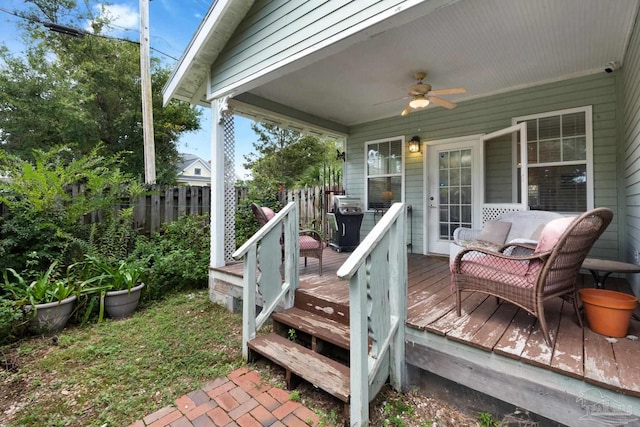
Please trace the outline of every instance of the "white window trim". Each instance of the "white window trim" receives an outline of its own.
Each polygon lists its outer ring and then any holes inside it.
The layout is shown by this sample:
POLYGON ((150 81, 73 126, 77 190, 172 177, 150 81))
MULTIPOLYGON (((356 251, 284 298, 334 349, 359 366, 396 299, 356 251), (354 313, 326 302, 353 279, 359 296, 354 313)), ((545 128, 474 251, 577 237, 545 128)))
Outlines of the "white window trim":
POLYGON ((371 177, 386 177, 401 176, 401 201, 404 202, 405 196, 405 173, 406 165, 405 142, 406 144, 405 136, 394 136, 396 137, 391 137, 374 140, 365 141, 364 146, 364 212, 375 212, 375 209, 369 209, 368 192, 368 182, 370 175, 368 173, 368 156, 369 146, 372 144, 387 142, 397 140, 401 140, 402 170, 401 174, 395 174, 373 175, 371 177))
MULTIPOLYGON (((582 161, 555 162, 549 163, 536 163, 534 167, 543 167, 549 165, 560 165, 583 164, 586 162, 587 182, 586 188, 587 192, 586 196, 587 200, 587 210, 594 209, 594 184, 593 161, 593 126, 592 105, 573 108, 553 111, 512 118, 512 124, 516 124, 520 121, 524 121, 529 120, 575 113, 585 112, 586 150, 586 160, 582 161)), ((517 161, 514 160, 513 165, 514 169, 514 173, 517 173, 517 161)), ((576 212, 565 212, 568 213, 578 213, 576 212)))

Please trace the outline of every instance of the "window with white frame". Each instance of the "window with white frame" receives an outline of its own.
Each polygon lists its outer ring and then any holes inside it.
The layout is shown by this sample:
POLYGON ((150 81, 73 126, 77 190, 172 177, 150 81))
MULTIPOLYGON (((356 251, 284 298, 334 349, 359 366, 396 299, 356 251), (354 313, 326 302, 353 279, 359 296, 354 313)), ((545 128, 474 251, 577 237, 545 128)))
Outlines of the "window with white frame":
POLYGON ((366 210, 384 209, 390 207, 392 203, 397 202, 402 200, 403 190, 403 161, 404 137, 394 137, 394 138, 365 142, 366 199, 366 210))
MULTIPOLYGON (((514 118, 513 123, 527 122, 528 197, 530 209, 571 213, 576 212, 583 212, 593 207, 592 140, 592 111, 591 106, 514 118)), ((521 167, 520 145, 518 142, 517 167, 521 167)), ((518 183, 518 200, 520 200, 520 183, 518 183)))
POLYGON ((202 174, 201 168, 195 168, 194 171, 194 175, 199 176, 202 174))

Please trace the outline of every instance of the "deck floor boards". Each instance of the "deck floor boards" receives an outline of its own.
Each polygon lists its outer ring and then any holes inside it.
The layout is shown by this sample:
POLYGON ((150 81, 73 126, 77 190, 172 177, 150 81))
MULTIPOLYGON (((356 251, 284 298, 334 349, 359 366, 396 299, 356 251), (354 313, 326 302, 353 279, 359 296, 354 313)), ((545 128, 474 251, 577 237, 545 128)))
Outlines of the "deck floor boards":
MULTIPOLYGON (((449 264, 447 258, 410 254, 408 260, 407 323, 409 327, 435 334, 510 358, 541 367, 630 395, 640 397, 640 372, 637 362, 640 351, 640 340, 618 338, 616 342, 610 342, 604 337, 591 331, 585 322, 584 330, 579 327, 572 305, 559 299, 549 301, 545 308, 548 326, 554 342, 554 348, 547 347, 536 319, 525 311, 505 302, 497 304, 495 298, 475 293, 463 293, 462 316, 458 317, 455 308, 455 296, 450 289, 449 264)), ((323 255, 323 275, 319 277, 317 260, 310 258, 307 267, 300 261, 300 287, 304 292, 335 304, 348 306, 349 294, 349 284, 337 277, 336 272, 350 254, 326 249, 323 255)), ((625 279, 612 277, 607 280, 606 288, 630 293, 629 286, 625 279)), ((230 274, 242 276, 242 263, 237 263, 220 269, 230 274)), ((579 287, 593 287, 593 281, 590 275, 584 274, 579 276, 579 287)), ((640 336, 640 321, 632 320, 629 334, 640 336)))

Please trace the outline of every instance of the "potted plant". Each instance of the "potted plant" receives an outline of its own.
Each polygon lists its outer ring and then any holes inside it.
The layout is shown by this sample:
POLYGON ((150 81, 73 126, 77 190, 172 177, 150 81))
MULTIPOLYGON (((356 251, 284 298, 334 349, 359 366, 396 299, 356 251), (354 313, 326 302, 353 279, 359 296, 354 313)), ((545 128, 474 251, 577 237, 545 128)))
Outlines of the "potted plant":
POLYGON ((77 298, 75 294, 76 286, 69 274, 63 278, 56 278, 54 273, 57 265, 57 261, 52 263, 46 271, 38 274, 34 280, 27 284, 28 280, 11 268, 3 270, 4 286, 13 296, 15 304, 22 307, 25 313, 25 317, 29 319, 29 328, 33 333, 48 335, 60 332, 66 324, 73 310, 73 303, 77 298), (8 278, 11 273, 12 279, 8 278))
POLYGON ((146 268, 139 262, 122 260, 118 261, 103 259, 94 256, 86 255, 86 262, 89 272, 89 278, 83 282, 82 294, 100 292, 100 309, 99 320, 102 319, 104 311, 113 319, 122 319, 132 314, 137 307, 144 284, 143 280, 146 274, 146 268))

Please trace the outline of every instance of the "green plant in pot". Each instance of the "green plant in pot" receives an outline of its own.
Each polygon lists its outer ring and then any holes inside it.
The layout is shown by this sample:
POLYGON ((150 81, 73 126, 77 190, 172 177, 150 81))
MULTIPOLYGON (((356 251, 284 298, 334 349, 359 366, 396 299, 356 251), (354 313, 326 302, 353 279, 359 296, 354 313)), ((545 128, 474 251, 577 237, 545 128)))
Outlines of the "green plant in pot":
POLYGON ((77 299, 75 283, 68 269, 66 277, 56 277, 55 272, 57 265, 57 261, 51 264, 47 270, 36 275, 35 279, 30 281, 11 268, 5 269, 3 273, 4 287, 12 296, 15 305, 23 308, 26 319, 29 319, 29 328, 33 333, 49 335, 60 332, 66 324, 73 310, 73 302, 77 299))
POLYGON ((82 282, 82 294, 100 293, 100 306, 99 321, 103 319, 104 311, 113 319, 121 319, 127 317, 133 313, 137 307, 144 284, 144 279, 146 275, 146 268, 141 261, 113 260, 87 255, 86 258, 84 275, 88 278, 82 282))

